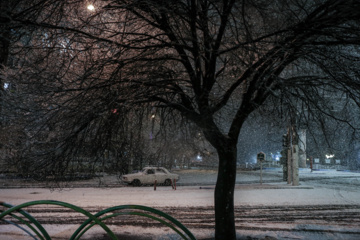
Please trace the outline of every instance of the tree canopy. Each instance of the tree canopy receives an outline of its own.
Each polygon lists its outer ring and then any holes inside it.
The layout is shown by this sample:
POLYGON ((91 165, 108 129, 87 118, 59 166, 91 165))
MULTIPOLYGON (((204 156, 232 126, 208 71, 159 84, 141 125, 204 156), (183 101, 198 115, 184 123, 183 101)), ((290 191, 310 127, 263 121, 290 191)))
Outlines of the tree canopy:
POLYGON ((93 11, 86 8, 87 1, 37 0, 31 2, 18 0, 7 5, 1 16, 2 22, 11 41, 8 63, 3 72, 3 81, 16 85, 16 93, 8 94, 9 101, 16 101, 20 111, 16 114, 31 121, 32 125, 26 125, 27 134, 33 139, 43 133, 41 147, 43 154, 51 152, 59 164, 65 164, 64 158, 72 156, 81 149, 64 147, 88 141, 97 145, 110 136, 103 131, 104 126, 112 126, 111 131, 117 136, 121 136, 121 127, 136 119, 135 110, 143 107, 174 110, 200 127, 205 137, 216 150, 219 158, 219 169, 215 195, 216 239, 235 239, 233 199, 236 171, 237 142, 244 122, 256 111, 264 107, 284 113, 284 118, 318 119, 328 117, 347 124, 358 130, 358 118, 353 118, 351 109, 360 106, 359 50, 360 36, 360 2, 355 0, 277 0, 273 1, 255 0, 111 0, 95 1, 93 11), (338 108, 345 109, 342 114, 334 114, 334 103, 338 108), (124 115, 133 117, 124 122, 124 115), (342 101, 332 101, 335 97, 342 101))

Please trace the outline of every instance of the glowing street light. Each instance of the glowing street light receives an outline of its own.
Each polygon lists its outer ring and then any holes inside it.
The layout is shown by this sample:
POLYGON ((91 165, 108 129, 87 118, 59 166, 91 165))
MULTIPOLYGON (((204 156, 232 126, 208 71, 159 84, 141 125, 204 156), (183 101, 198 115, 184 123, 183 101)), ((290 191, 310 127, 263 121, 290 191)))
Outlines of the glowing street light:
POLYGON ((96 10, 95 9, 94 5, 90 4, 87 6, 87 8, 88 10, 92 11, 96 10))

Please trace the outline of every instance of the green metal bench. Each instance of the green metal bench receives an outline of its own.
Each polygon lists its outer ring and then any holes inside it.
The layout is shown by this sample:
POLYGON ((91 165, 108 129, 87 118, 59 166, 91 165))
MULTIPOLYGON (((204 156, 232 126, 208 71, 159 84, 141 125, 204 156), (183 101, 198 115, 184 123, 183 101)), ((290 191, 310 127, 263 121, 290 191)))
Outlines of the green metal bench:
POLYGON ((93 214, 77 206, 65 202, 48 200, 40 200, 38 201, 33 201, 14 206, 8 203, 0 202, 0 205, 4 208, 1 212, 0 216, 0 220, 9 224, 11 224, 19 228, 34 239, 51 240, 51 238, 43 226, 30 214, 22 209, 30 206, 39 205, 56 205, 71 209, 88 217, 77 229, 70 238, 70 240, 78 240, 91 228, 96 225, 99 225, 107 234, 112 240, 118 240, 116 236, 104 222, 105 220, 122 215, 130 215, 147 217, 156 221, 172 229, 183 239, 195 240, 196 239, 190 231, 176 219, 161 211, 153 208, 139 205, 121 205, 108 208, 95 214, 93 214))

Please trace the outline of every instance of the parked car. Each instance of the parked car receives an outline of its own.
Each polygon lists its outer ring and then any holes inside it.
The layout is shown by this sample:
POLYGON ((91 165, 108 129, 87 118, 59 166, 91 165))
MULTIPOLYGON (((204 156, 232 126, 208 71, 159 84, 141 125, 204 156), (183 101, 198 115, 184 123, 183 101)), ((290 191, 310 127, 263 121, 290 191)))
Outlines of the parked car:
POLYGON ((166 169, 162 167, 146 167, 141 171, 136 173, 123 175, 121 177, 122 182, 130 184, 137 186, 149 184, 154 184, 156 179, 157 184, 162 184, 170 186, 171 185, 173 180, 179 181, 179 176, 180 175, 171 173, 166 169))

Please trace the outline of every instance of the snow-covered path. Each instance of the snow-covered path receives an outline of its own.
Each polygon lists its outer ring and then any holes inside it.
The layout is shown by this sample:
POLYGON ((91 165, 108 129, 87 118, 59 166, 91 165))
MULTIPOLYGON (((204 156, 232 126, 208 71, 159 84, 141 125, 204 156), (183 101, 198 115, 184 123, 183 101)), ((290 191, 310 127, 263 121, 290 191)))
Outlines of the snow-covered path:
MULTIPOLYGON (((64 189, 61 191, 54 191, 44 188, 0 189, 0 200, 6 202, 16 205, 25 202, 35 200, 55 200, 68 202, 82 207, 101 206, 108 207, 116 205, 131 204, 145 205, 154 207, 173 206, 184 207, 189 206, 193 207, 200 206, 213 206, 214 186, 210 185, 204 186, 178 186, 176 191, 169 187, 157 187, 156 191, 151 187, 132 187, 110 188, 84 188, 64 189)), ((360 191, 349 191, 338 188, 325 188, 308 186, 302 185, 298 187, 293 187, 283 183, 273 183, 271 184, 249 184, 237 185, 235 191, 235 205, 295 205, 348 204, 360 204, 360 191)))
MULTIPOLYGON (((246 179, 242 174, 242 184, 237 184, 235 191, 235 206, 239 209, 253 209, 247 214, 256 217, 264 213, 262 209, 275 209, 285 215, 294 214, 286 211, 298 207, 302 209, 314 209, 314 220, 317 215, 318 208, 322 206, 331 206, 331 210, 335 206, 348 206, 351 211, 346 208, 338 211, 350 211, 354 216, 354 221, 360 222, 360 189, 351 184, 359 182, 360 174, 339 172, 319 173, 301 173, 303 180, 300 186, 292 186, 280 181, 276 182, 280 173, 268 171, 265 176, 265 184, 254 183, 259 176, 252 172, 246 179)), ((34 200, 56 200, 71 203, 86 209, 92 208, 103 209, 117 205, 132 204, 144 205, 157 208, 167 208, 172 207, 180 209, 193 208, 205 208, 209 209, 213 208, 214 186, 210 184, 213 179, 212 174, 200 178, 199 175, 183 174, 182 183, 189 186, 177 186, 176 191, 170 187, 158 186, 155 191, 153 186, 140 187, 84 188, 62 189, 62 191, 52 191, 46 188, 8 188, 0 189, 0 201, 7 202, 15 205, 34 200), (201 184, 199 179, 203 180, 201 184)), ((327 225, 322 222, 311 221, 311 211, 303 221, 298 220, 288 224, 273 222, 267 222, 259 224, 253 223, 249 225, 239 224, 239 237, 250 236, 265 239, 265 236, 270 236, 276 239, 360 239, 360 229, 335 226, 331 222, 327 225)), ((142 229, 138 227, 127 227, 125 232, 131 235, 138 234, 145 230, 150 232, 151 239, 176 239, 174 238, 161 238, 161 236, 169 236, 167 230, 151 229, 142 229)), ((59 236, 60 238, 70 232, 73 227, 72 225, 48 226, 52 232, 52 236, 59 236)), ((213 230, 209 229, 189 229, 200 239, 212 238, 213 230)), ((4 238, 6 230, 2 224, 0 230, 0 239, 28 239, 17 237, 4 238)), ((331 211, 327 217, 333 218, 338 212, 331 211)), ((94 239, 95 234, 86 239, 94 239)), ((296 215, 302 214, 300 210, 296 215)))

